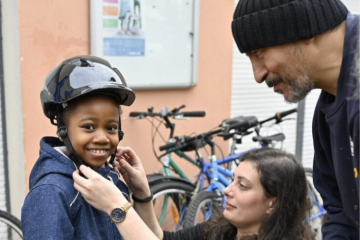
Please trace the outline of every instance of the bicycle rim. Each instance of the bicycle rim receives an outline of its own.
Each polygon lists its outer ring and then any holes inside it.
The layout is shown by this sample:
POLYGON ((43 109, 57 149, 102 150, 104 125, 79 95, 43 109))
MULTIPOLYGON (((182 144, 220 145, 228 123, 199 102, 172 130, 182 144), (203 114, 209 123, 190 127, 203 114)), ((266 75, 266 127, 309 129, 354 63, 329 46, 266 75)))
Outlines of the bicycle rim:
POLYGON ((212 215, 215 214, 219 214, 223 212, 222 203, 222 197, 219 196, 212 192, 200 192, 193 198, 191 202, 185 217, 184 224, 184 228, 190 227, 202 222, 209 220, 212 215))
POLYGON ((21 227, 21 222, 16 218, 10 214, 6 212, 0 211, 0 239, 3 240, 14 240, 23 239, 21 227))
POLYGON ((182 222, 183 216, 190 201, 193 188, 186 185, 184 186, 180 184, 180 188, 178 185, 174 186, 174 183, 162 183, 151 187, 154 197, 153 203, 156 216, 162 229, 166 231, 176 231, 182 228, 182 222))

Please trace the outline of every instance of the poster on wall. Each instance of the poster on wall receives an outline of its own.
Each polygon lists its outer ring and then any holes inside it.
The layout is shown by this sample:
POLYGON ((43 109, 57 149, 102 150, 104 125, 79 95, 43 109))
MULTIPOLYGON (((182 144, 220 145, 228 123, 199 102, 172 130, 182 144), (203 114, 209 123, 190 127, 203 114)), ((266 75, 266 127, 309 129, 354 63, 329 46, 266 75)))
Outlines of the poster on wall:
POLYGON ((141 10, 141 0, 103 0, 104 5, 103 8, 103 26, 104 48, 103 52, 104 56, 144 56, 145 52, 145 32, 142 27, 141 10))
POLYGON ((170 1, 166 0, 91 0, 91 54, 105 58, 122 72, 129 86, 133 88, 184 88, 196 85, 197 79, 198 44, 198 22, 199 0, 170 1))

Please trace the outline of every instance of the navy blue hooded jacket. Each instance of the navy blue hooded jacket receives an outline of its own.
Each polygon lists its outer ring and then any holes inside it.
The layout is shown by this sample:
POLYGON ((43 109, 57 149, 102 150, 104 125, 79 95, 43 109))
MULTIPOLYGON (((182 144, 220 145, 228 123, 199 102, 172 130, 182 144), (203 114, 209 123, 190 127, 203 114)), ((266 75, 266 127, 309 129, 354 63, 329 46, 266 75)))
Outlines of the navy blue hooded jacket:
MULTIPOLYGON (((123 239, 119 233, 116 225, 110 222, 109 216, 105 213, 96 209, 89 205, 81 195, 73 186, 74 183, 72 175, 76 168, 75 164, 68 158, 53 147, 64 146, 57 138, 51 137, 45 137, 41 141, 40 157, 33 168, 30 177, 30 191, 25 200, 22 210, 22 219, 23 233, 26 240, 43 240, 60 239, 67 240, 78 239, 95 240, 104 239, 121 240, 123 239)), ((97 170, 97 172, 106 178, 113 181, 122 192, 127 199, 129 192, 127 186, 120 180, 118 174, 107 165, 97 170)))
POLYGON ((346 21, 346 31, 343 56, 341 69, 338 81, 337 94, 334 96, 324 91, 320 95, 315 112, 313 122, 313 133, 315 154, 313 172, 315 186, 321 195, 324 201, 324 206, 327 211, 328 219, 323 226, 323 240, 338 240, 342 239, 353 240, 359 240, 359 94, 358 77, 355 65, 355 54, 359 49, 359 16, 349 14, 346 21))

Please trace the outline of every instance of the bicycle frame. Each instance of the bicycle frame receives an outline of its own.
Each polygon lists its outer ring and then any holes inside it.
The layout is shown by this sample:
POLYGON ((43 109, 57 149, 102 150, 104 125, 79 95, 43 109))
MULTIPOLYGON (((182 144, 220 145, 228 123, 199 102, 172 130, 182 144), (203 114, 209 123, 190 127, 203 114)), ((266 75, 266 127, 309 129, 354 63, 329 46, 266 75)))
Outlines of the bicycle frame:
MULTIPOLYGON (((210 156, 210 162, 205 162, 204 159, 201 159, 202 169, 200 173, 197 178, 197 181, 200 186, 201 192, 204 188, 205 177, 208 179, 209 185, 206 190, 213 192, 221 196, 223 200, 222 203, 223 208, 225 208, 226 198, 223 193, 226 187, 230 185, 231 182, 227 179, 233 178, 233 172, 221 166, 223 164, 232 162, 240 158, 245 152, 255 149, 259 149, 257 148, 248 149, 248 150, 233 154, 223 158, 217 160, 215 155, 210 156)), ((262 144, 261 148, 266 146, 262 144)))
MULTIPOLYGON (((205 177, 206 176, 210 185, 208 186, 207 191, 218 192, 215 190, 219 189, 222 192, 217 194, 222 195, 226 186, 230 185, 228 178, 233 178, 233 172, 221 166, 222 165, 227 163, 234 162, 238 159, 245 153, 252 150, 260 148, 268 147, 268 143, 261 143, 259 147, 248 149, 239 153, 232 153, 228 156, 217 160, 215 153, 215 145, 213 139, 208 139, 207 143, 211 148, 211 153, 210 162, 205 162, 204 159, 201 159, 201 163, 202 169, 200 173, 197 178, 197 180, 200 184, 201 191, 203 188, 205 177)), ((235 149, 232 145, 232 151, 235 149)))
POLYGON ((321 212, 316 213, 316 214, 311 216, 311 217, 307 219, 307 221, 311 221, 315 219, 316 218, 323 216, 326 214, 326 211, 324 207, 318 202, 314 199, 315 198, 310 197, 311 200, 314 204, 315 205, 317 206, 320 211, 321 212))
MULTIPOLYGON (((162 162, 164 167, 163 168, 164 173, 166 176, 170 176, 172 175, 169 167, 171 167, 174 171, 175 173, 179 175, 179 177, 189 180, 188 176, 182 171, 182 170, 171 157, 171 152, 169 152, 164 156, 165 160, 162 162)), ((181 151, 175 151, 174 153, 178 156, 199 167, 199 165, 196 160, 192 158, 183 152, 181 151)))

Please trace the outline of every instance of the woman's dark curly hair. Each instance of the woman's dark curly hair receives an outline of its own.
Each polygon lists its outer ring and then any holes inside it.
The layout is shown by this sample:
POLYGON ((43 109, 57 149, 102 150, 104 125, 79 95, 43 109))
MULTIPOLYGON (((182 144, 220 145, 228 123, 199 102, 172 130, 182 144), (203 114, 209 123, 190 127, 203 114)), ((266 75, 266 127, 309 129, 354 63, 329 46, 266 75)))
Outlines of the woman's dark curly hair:
MULTIPOLYGON (((247 161, 252 163, 258 171, 261 184, 263 186, 266 197, 270 198, 275 197, 276 199, 275 206, 269 215, 265 218, 260 227, 258 235, 246 236, 242 237, 241 240, 310 240, 315 239, 310 227, 305 220, 309 214, 310 204, 307 195, 307 185, 305 172, 301 164, 293 155, 277 149, 264 148, 253 150, 246 153, 241 157, 241 161, 247 161)), ((222 216, 214 216, 207 224, 205 235, 205 239, 214 240, 236 239, 237 232, 237 228, 222 216)))

